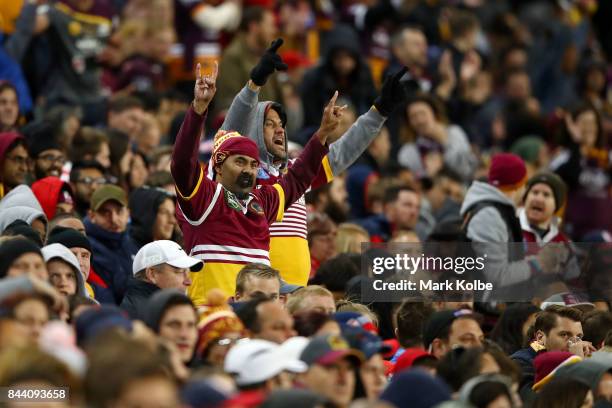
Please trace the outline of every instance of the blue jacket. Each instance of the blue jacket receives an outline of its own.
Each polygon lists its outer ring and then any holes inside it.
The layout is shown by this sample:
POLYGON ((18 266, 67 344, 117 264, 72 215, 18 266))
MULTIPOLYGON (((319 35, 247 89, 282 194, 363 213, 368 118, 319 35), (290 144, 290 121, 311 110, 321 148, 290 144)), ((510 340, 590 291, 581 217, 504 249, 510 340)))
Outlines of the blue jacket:
POLYGON ((370 235, 372 242, 387 242, 391 237, 393 232, 392 225, 384 215, 380 214, 375 214, 361 220, 358 220, 358 224, 360 224, 363 228, 367 230, 370 235))
POLYGON ((127 232, 119 233, 110 232, 93 223, 87 217, 84 221, 86 232, 92 248, 92 265, 95 272, 108 286, 111 290, 116 304, 120 304, 126 291, 128 281, 132 276, 132 265, 133 259, 138 249, 129 237, 127 232))

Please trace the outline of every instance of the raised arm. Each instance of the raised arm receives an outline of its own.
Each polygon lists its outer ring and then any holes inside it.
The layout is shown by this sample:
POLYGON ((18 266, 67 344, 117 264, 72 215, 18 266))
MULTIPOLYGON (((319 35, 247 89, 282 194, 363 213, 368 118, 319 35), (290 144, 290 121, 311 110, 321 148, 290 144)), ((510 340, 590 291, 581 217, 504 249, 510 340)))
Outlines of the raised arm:
POLYGON ((357 120, 344 134, 338 141, 330 145, 330 150, 328 157, 331 169, 334 175, 340 174, 357 160, 379 133, 386 119, 396 107, 401 106, 409 96, 400 80, 406 73, 408 69, 404 68, 398 72, 388 77, 383 84, 380 94, 369 111, 360 116, 357 120))
POLYGON ((266 83, 268 78, 276 71, 283 71, 287 69, 287 65, 283 63, 282 58, 276 53, 283 43, 282 38, 277 38, 270 46, 250 73, 250 80, 234 98, 231 104, 221 127, 222 130, 233 130, 254 139, 255 135, 247 132, 252 127, 252 123, 255 119, 255 114, 258 101, 259 92, 262 86, 266 83))
POLYGON ((338 94, 337 90, 334 95, 324 110, 321 125, 319 129, 306 145, 304 150, 289 169, 286 175, 281 178, 278 184, 282 187, 284 194, 284 207, 287 208, 301 197, 306 191, 318 173, 321 167, 321 161, 325 156, 328 151, 327 142, 334 142, 329 139, 340 123, 340 119, 346 106, 339 106, 335 105, 338 94))
POLYGON ((196 81, 194 89, 194 99, 187 113, 177 136, 172 155, 171 172, 180 195, 184 197, 190 196, 197 185, 202 175, 199 161, 198 160, 198 149, 208 106, 216 91, 216 79, 218 72, 218 67, 215 62, 213 75, 202 75, 200 63, 196 67, 196 81))

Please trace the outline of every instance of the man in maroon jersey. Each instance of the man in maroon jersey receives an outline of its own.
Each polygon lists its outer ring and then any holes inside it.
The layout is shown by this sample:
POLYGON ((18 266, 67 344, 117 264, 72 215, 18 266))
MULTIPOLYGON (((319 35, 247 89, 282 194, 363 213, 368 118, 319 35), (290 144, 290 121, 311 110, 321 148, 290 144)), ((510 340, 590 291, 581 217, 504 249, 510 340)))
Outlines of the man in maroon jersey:
POLYGON ((203 303, 207 291, 213 288, 220 288, 229 296, 234 295, 237 272, 247 263, 257 262, 269 265, 270 224, 283 218, 284 210, 302 196, 317 174, 321 165, 321 161, 328 151, 327 144, 333 142, 332 135, 339 123, 344 108, 335 105, 337 92, 325 108, 321 126, 292 167, 274 184, 255 187, 255 183, 260 161, 257 143, 235 132, 221 132, 215 140, 212 161, 215 175, 214 181, 206 178, 204 167, 197 159, 198 147, 207 108, 216 90, 217 67, 212 75, 201 76, 201 68, 198 64, 194 100, 187 113, 176 140, 171 167, 177 190, 177 216, 185 238, 185 247, 191 255, 204 261, 204 272, 194 274, 188 292, 196 305, 203 303))

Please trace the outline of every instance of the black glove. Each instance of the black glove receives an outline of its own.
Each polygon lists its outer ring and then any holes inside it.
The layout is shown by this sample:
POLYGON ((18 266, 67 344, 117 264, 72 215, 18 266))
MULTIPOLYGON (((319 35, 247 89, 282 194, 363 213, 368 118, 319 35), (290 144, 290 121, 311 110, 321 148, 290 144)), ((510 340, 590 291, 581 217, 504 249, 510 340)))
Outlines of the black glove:
POLYGON ((285 71, 289 67, 282 60, 280 56, 276 53, 278 49, 283 43, 283 38, 278 38, 272 42, 271 46, 266 51, 257 64, 251 71, 250 78, 257 86, 263 86, 266 82, 269 76, 273 74, 276 71, 285 71))
POLYGON ((388 117, 398 105, 399 106, 408 99, 408 95, 413 87, 412 85, 413 79, 401 81, 399 80, 407 73, 407 69, 405 66, 403 69, 396 73, 387 77, 383 84, 379 96, 374 100, 374 105, 381 115, 388 117))

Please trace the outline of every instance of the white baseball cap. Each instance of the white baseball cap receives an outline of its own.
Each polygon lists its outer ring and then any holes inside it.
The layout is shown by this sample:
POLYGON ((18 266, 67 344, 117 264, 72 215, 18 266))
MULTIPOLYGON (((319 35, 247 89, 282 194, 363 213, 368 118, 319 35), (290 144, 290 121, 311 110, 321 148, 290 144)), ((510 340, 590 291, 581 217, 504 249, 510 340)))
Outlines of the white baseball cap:
POLYGON ((203 264, 202 260, 188 256, 186 252, 175 242, 168 240, 157 240, 145 245, 139 250, 134 259, 132 268, 134 275, 140 271, 150 267, 165 264, 178 268, 189 268, 193 271, 200 270, 203 264))
POLYGON ((80 266, 78 261, 76 257, 67 247, 62 244, 58 243, 54 243, 43 247, 41 250, 45 263, 53 259, 60 259, 67 263, 71 266, 79 273, 81 273, 80 266))
POLYGON ((231 374, 238 374, 242 367, 243 362, 254 355, 274 348, 276 344, 269 341, 257 339, 242 339, 237 342, 228 352, 224 361, 224 372, 231 374))
POLYGON ((285 371, 300 373, 307 371, 308 367, 305 363, 297 358, 289 357, 288 349, 282 346, 271 342, 252 344, 245 343, 235 345, 227 355, 234 351, 231 365, 237 364, 233 371, 236 373, 235 379, 237 386, 246 386, 260 383, 270 379, 285 371))

